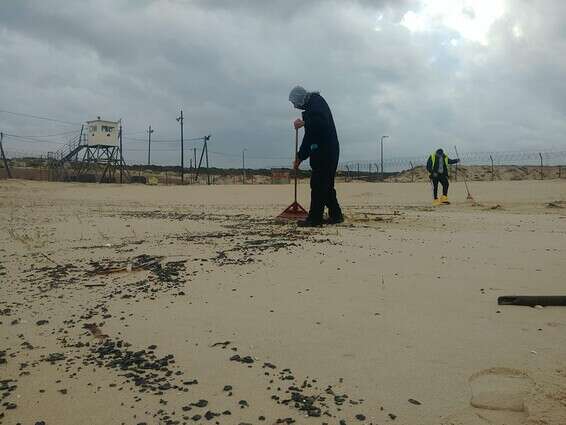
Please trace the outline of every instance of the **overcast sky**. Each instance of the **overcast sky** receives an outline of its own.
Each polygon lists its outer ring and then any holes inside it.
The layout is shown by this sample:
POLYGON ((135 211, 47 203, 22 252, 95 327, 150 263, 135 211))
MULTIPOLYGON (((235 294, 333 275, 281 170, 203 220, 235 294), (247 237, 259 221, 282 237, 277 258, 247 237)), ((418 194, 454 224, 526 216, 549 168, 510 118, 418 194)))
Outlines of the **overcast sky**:
MULTIPOLYGON (((298 113, 287 100, 290 89, 297 83, 321 92, 333 110, 341 144, 343 160, 378 159, 377 140, 387 134, 386 154, 395 157, 425 155, 440 145, 451 151, 456 143, 462 151, 564 149, 566 127, 566 2, 559 0, 309 0, 0 0, 0 110, 50 117, 70 122, 76 126, 0 113, 0 131, 31 136, 77 131, 81 123, 99 116, 111 120, 123 119, 127 163, 146 162, 146 144, 131 138, 145 139, 148 124, 155 128, 154 140, 179 138, 179 127, 175 119, 183 108, 186 138, 211 134, 211 160, 218 166, 240 165, 242 148, 247 148, 249 166, 286 164, 292 155, 293 132, 291 124, 298 113)), ((8 152, 43 152, 58 147, 53 143, 6 139, 8 152)), ((178 144, 155 143, 152 158, 156 163, 178 164, 178 144)), ((39 139, 63 141, 63 136, 39 139)))

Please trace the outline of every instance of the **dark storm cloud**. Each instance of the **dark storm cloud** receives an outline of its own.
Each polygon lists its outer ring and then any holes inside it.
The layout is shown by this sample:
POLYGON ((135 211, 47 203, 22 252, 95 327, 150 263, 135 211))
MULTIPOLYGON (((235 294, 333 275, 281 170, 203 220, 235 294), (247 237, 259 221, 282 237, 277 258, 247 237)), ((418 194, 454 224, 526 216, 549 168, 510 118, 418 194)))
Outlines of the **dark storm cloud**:
MULTIPOLYGON (((563 55, 566 39, 561 20, 566 15, 565 6, 518 1, 508 2, 506 13, 492 26, 487 47, 461 38, 454 29, 440 26, 428 31, 412 32, 398 23, 409 10, 420 12, 422 5, 417 1, 253 1, 201 0, 111 1, 22 0, 2 3, 0 17, 0 109, 42 114, 80 123, 99 115, 113 119, 123 118, 127 134, 142 138, 149 123, 156 129, 155 138, 179 137, 175 118, 183 107, 188 137, 212 133, 216 164, 238 164, 241 149, 248 148, 251 165, 285 164, 286 160, 250 158, 289 158, 292 119, 298 114, 287 101, 288 90, 297 83, 322 92, 332 106, 342 142, 344 159, 370 159, 376 156, 376 141, 381 134, 389 134, 388 148, 394 156, 422 154, 439 144, 449 147, 457 143, 470 150, 556 147, 562 140, 566 93, 563 55)), ((17 133, 44 132, 44 124, 0 116, 0 126, 17 133)), ((144 145, 129 141, 128 160, 142 162, 144 145)), ((152 156, 159 162, 177 163, 176 152, 156 152, 152 156)), ((475 20, 474 9, 466 9, 465 14, 475 20)), ((25 145, 36 151, 44 146, 25 145)))

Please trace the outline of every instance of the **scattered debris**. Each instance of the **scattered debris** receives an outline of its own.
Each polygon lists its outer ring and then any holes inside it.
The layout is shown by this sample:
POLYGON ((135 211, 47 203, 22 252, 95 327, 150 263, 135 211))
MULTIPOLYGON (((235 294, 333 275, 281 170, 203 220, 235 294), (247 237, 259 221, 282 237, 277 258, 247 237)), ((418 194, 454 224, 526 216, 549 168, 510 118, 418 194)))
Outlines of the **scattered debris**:
POLYGON ((56 363, 57 362, 65 360, 66 356, 62 353, 51 353, 46 357, 43 360, 52 364, 56 363))
POLYGON ((102 333, 102 332, 96 323, 85 323, 83 326, 84 329, 86 329, 91 332, 91 333, 95 338, 102 339, 108 338, 108 335, 102 333))

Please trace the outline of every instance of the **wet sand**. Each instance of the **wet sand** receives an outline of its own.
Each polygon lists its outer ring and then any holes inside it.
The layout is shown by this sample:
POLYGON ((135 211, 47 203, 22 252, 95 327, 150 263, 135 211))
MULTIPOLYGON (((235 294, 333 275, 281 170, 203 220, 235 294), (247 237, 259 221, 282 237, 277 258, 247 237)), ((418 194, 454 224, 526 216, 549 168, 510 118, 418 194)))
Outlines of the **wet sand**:
MULTIPOLYGON (((357 424, 566 424, 566 307, 534 308, 496 305, 498 295, 565 295, 566 247, 566 181, 473 182, 470 187, 477 203, 466 202, 463 183, 451 184, 451 206, 431 207, 429 184, 392 184, 350 183, 337 187, 347 219, 343 225, 301 230, 290 224, 278 224, 271 219, 291 203, 291 186, 260 186, 166 187, 72 184, 0 180, 0 424, 181 424, 185 423, 254 424, 357 424)), ((308 207, 307 185, 300 185, 301 202, 308 207)))

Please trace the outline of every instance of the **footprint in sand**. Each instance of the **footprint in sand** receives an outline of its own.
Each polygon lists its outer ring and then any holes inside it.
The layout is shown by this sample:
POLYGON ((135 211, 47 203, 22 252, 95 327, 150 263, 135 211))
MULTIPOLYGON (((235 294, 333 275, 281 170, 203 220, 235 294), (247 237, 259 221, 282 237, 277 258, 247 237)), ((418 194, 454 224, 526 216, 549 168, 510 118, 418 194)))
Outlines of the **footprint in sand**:
POLYGON ((492 368, 477 372, 469 378, 472 393, 471 404, 474 408, 493 410, 501 410, 517 412, 523 412, 526 410, 525 405, 525 401, 534 386, 533 380, 526 374, 520 370, 505 368, 492 368))

